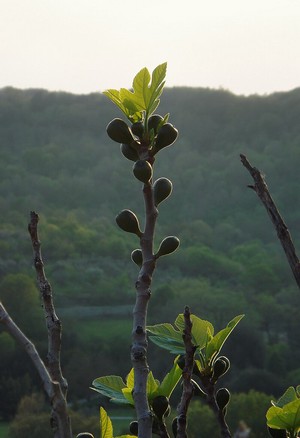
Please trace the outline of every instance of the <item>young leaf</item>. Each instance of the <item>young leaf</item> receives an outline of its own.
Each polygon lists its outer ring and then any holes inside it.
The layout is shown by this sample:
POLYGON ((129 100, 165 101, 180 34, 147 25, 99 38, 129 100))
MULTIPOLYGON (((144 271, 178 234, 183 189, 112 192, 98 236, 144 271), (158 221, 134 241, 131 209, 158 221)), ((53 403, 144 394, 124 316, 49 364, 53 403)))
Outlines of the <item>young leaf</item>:
POLYGON ((228 338, 230 334, 235 327, 244 316, 245 315, 239 315, 234 318, 228 323, 227 327, 217 333, 207 344, 207 346, 205 350, 205 355, 207 363, 213 359, 220 351, 227 338, 228 338))
POLYGON ((167 374, 164 378, 159 387, 155 395, 154 396, 162 395, 168 397, 169 399, 173 391, 177 385, 182 375, 182 371, 175 361, 178 359, 175 359, 174 364, 172 368, 167 374))
POLYGON ((148 399, 152 399, 157 390, 158 390, 160 383, 158 380, 155 379, 151 371, 148 375, 147 382, 147 395, 148 399))
POLYGON ((275 406, 282 408, 285 405, 297 399, 298 397, 298 396, 294 387, 290 386, 285 392, 277 401, 278 402, 271 401, 272 405, 275 406))
POLYGON ((145 67, 136 75, 133 81, 133 87, 135 98, 141 105, 144 111, 145 110, 146 110, 148 106, 150 97, 151 96, 151 92, 149 88, 150 76, 150 74, 147 68, 145 67))
MULTIPOLYGON (((198 346, 201 350, 205 346, 207 338, 207 331, 208 329, 213 336, 214 330, 213 325, 209 322, 201 319, 195 315, 192 314, 191 317, 192 325, 192 340, 195 346, 198 346)), ((184 318, 183 314, 179 314, 175 321, 176 326, 182 333, 185 325, 184 318)))
POLYGON ((123 395, 123 390, 126 386, 121 377, 117 376, 103 376, 105 377, 100 377, 94 380, 92 383, 93 386, 90 388, 95 391, 101 393, 101 394, 110 398, 110 401, 117 403, 127 404, 128 402, 123 395))
POLYGON ((147 326, 147 331, 153 335, 148 338, 157 345, 167 350, 172 353, 177 354, 181 354, 185 351, 182 338, 182 333, 174 329, 172 325, 168 323, 159 324, 152 326, 147 326))
POLYGON ((163 63, 155 68, 152 73, 152 77, 151 84, 150 88, 151 96, 150 100, 148 104, 148 113, 149 115, 153 113, 156 109, 158 106, 160 102, 159 98, 162 93, 165 83, 164 79, 166 78, 167 63, 163 63))
POLYGON ((132 368, 126 378, 126 383, 127 387, 131 389, 131 391, 134 387, 134 368, 132 368))
POLYGON ((113 438, 113 430, 112 423, 104 408, 100 407, 100 432, 101 430, 100 438, 113 438))
POLYGON ((277 429, 285 429, 290 432, 293 436, 297 436, 295 435, 300 429, 300 400, 298 397, 297 399, 283 406, 284 407, 273 406, 268 410, 266 416, 267 420, 267 424, 270 428, 277 429))
POLYGON ((133 389, 134 388, 126 387, 122 389, 122 391, 123 395, 126 400, 126 402, 134 406, 134 400, 132 395, 133 389))

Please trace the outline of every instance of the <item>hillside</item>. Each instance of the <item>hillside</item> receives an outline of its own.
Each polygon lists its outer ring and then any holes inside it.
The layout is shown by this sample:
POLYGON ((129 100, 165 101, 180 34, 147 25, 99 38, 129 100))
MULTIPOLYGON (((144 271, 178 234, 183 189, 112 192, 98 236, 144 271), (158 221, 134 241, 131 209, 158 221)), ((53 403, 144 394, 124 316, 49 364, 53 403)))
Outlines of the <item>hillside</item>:
MULTIPOLYGON (((156 246, 165 235, 177 234, 181 241, 180 251, 160 263, 154 280, 151 321, 173 321, 185 304, 189 304, 193 312, 212 321, 220 328, 238 313, 246 313, 246 318, 235 338, 240 341, 238 347, 228 346, 238 372, 254 373, 258 389, 265 390, 268 383, 276 394, 286 384, 287 376, 299 376, 300 370, 296 364, 300 357, 298 305, 298 292, 274 231, 264 210, 253 192, 246 187, 252 181, 240 162, 239 154, 244 153, 252 163, 264 172, 271 192, 293 235, 296 246, 300 249, 300 178, 300 88, 290 92, 261 96, 241 97, 222 90, 176 88, 164 90, 159 109, 160 114, 171 112, 170 121, 178 128, 180 135, 175 145, 162 151, 156 164, 155 177, 166 176, 172 180, 174 188, 171 198, 161 206, 158 224, 156 246), (269 367, 275 360, 280 362, 279 369, 270 371, 269 367), (253 355, 249 349, 255 345, 257 354, 253 355)), ((31 248, 26 229, 30 210, 36 210, 41 216, 40 231, 47 273, 56 293, 56 301, 61 308, 72 306, 106 306, 133 303, 136 269, 130 260, 130 253, 138 245, 133 236, 119 232, 113 220, 122 208, 130 208, 142 217, 140 185, 132 175, 132 163, 122 156, 118 146, 107 137, 105 128, 110 119, 122 116, 104 96, 96 94, 82 96, 38 90, 20 90, 5 88, 0 91, 0 194, 1 216, 0 296, 22 326, 22 312, 12 302, 12 294, 25 283, 30 291, 34 275, 31 265, 31 248)), ((74 367, 71 363, 75 348, 83 348, 75 328, 67 318, 69 333, 66 366, 76 383, 82 366, 74 367)), ((234 373, 231 382, 235 390, 242 390, 247 377, 234 373)), ((99 375, 116 362, 115 352, 109 352, 107 362, 97 367, 99 375)), ((97 356, 91 344, 87 345, 85 340, 86 353, 97 356)), ((96 369, 89 363, 88 384, 96 369)), ((74 389, 74 396, 80 396, 80 389, 74 389)), ((5 380, 10 371, 3 371, 5 380)), ((22 374, 16 365, 16 373, 22 374)), ((38 337, 34 329, 32 335, 38 337)))

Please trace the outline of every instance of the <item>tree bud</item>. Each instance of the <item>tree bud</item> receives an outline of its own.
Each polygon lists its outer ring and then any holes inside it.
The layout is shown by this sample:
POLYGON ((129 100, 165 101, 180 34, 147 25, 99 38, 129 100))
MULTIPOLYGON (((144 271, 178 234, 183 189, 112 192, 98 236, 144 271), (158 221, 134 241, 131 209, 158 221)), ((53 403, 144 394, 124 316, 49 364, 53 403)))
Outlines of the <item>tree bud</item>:
POLYGON ((230 363, 229 359, 223 356, 219 356, 215 361, 213 365, 213 375, 211 381, 214 383, 216 383, 219 378, 220 377, 226 373, 230 367, 230 363))
POLYGON ((154 134, 156 135, 159 124, 163 121, 163 117, 157 114, 154 114, 150 116, 148 120, 148 131, 151 131, 152 128, 154 130, 154 134))

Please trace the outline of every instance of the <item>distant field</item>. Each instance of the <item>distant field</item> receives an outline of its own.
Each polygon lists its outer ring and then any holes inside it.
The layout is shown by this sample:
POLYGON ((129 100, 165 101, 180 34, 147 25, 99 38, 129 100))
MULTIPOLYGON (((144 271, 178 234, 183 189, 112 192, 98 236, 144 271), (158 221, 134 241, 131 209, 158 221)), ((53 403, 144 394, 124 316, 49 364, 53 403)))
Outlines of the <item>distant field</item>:
POLYGON ((0 438, 7 438, 8 436, 8 423, 0 423, 0 438))

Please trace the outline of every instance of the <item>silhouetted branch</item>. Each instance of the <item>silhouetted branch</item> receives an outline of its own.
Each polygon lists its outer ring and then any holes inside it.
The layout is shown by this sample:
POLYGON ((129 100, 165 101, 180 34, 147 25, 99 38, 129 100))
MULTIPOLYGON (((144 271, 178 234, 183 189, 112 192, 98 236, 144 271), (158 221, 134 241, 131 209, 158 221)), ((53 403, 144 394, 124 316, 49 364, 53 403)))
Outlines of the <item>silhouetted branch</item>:
POLYGON ((183 339, 185 346, 185 365, 183 369, 182 375, 183 379, 183 390, 181 399, 180 403, 178 407, 177 428, 177 438, 187 438, 186 428, 187 430, 187 414, 189 405, 193 395, 193 386, 191 382, 192 375, 194 366, 194 355, 196 347, 192 344, 192 322, 190 316, 190 309, 186 306, 184 311, 184 315, 185 327, 183 333, 183 339))
POLYGON ((263 176, 259 170, 250 164, 245 155, 241 154, 241 162, 251 175, 254 181, 255 185, 248 185, 248 187, 254 190, 265 207, 272 222, 276 230, 278 238, 279 239, 284 250, 288 261, 298 286, 300 289, 300 265, 290 233, 277 208, 269 192, 267 185, 263 176))

